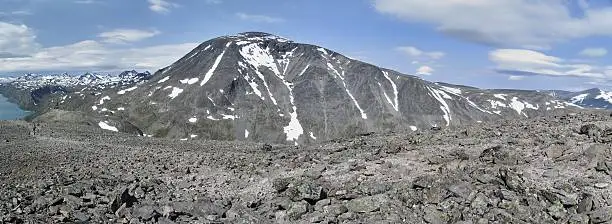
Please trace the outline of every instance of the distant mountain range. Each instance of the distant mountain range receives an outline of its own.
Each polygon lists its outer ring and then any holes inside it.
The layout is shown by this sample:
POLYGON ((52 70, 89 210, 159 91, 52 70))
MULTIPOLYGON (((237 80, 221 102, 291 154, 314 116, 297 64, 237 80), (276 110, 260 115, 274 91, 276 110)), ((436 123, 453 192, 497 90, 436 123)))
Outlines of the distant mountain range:
POLYGON ((578 92, 558 91, 551 91, 551 95, 552 94, 559 98, 580 106, 588 108, 605 109, 612 109, 612 92, 607 92, 597 88, 594 88, 583 91, 578 92))
POLYGON ((609 98, 589 93, 582 99, 575 93, 555 91, 492 90, 442 83, 435 83, 349 58, 331 50, 314 45, 298 43, 267 33, 251 32, 236 35, 219 37, 205 42, 171 65, 152 74, 130 71, 117 76, 102 76, 91 74, 80 76, 26 76, 4 81, 0 86, 0 93, 26 107, 35 108, 39 115, 52 110, 75 111, 89 117, 88 122, 111 131, 139 130, 142 135, 186 140, 196 138, 306 144, 371 132, 408 131, 469 123, 491 121, 504 118, 523 118, 544 115, 556 110, 589 107, 610 108, 596 102, 601 99, 610 104, 609 98))
POLYGON ((60 86, 64 87, 85 86, 106 86, 129 85, 139 81, 145 80, 152 76, 148 71, 140 73, 134 70, 131 71, 125 71, 117 75, 90 73, 86 73, 82 75, 70 75, 67 73, 56 75, 47 75, 29 74, 17 77, 0 77, 0 83, 10 83, 16 87, 28 89, 33 89, 48 86, 60 86))
POLYGON ((22 108, 27 110, 43 112, 51 108, 47 103, 52 102, 55 96, 63 97, 68 97, 67 94, 78 92, 79 90, 94 89, 103 90, 107 88, 115 88, 121 86, 133 85, 148 80, 152 75, 148 72, 144 72, 140 73, 133 70, 131 71, 125 71, 117 75, 90 73, 86 73, 82 75, 70 75, 66 73, 55 75, 47 75, 29 74, 18 77, 6 77, 0 78, 0 94, 6 96, 11 101, 19 104, 22 108))

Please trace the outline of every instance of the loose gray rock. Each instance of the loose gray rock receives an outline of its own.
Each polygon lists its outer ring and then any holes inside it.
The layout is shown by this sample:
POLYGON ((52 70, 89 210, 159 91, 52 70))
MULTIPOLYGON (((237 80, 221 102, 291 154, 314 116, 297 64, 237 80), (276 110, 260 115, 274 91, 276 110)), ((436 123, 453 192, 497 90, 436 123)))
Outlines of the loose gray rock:
POLYGON ((595 223, 602 223, 607 222, 612 220, 612 206, 610 206, 606 207, 600 208, 589 213, 589 216, 592 222, 595 223))
MULTIPOLYGON (((57 223, 61 222, 118 223, 312 223, 403 223, 492 223, 604 223, 612 221, 608 215, 612 201, 608 191, 610 186, 599 188, 595 184, 609 182, 610 177, 605 170, 612 155, 606 142, 574 133, 574 128, 590 122, 604 128, 612 125, 608 114, 577 113, 570 121, 553 116, 482 123, 478 126, 448 127, 435 132, 378 133, 337 140, 314 146, 279 146, 271 151, 260 150, 261 144, 238 141, 207 141, 203 140, 173 141, 100 131, 96 126, 52 125, 40 124, 34 139, 27 136, 0 147, 0 223, 57 223), (491 160, 479 158, 481 151, 498 145, 509 152, 509 157, 490 155, 491 160), (384 149, 391 140, 407 147, 396 154, 387 154, 384 149), (545 150, 552 145, 561 147, 564 153, 552 155, 545 150), (323 171, 313 176, 306 173, 314 168, 323 171), (458 159, 456 151, 467 153, 466 159, 458 159), (515 162, 497 162, 500 158, 515 158, 515 162), (283 180, 278 190, 274 188, 275 179, 283 180), (469 137, 461 133, 469 128, 469 137), (110 208, 120 203, 114 213, 110 208)), ((0 122, 0 140, 5 130, 12 130, 12 122, 0 122)))
POLYGON ((588 124, 581 126, 579 133, 591 137, 597 136, 601 132, 601 128, 594 124, 588 124))
POLYGON ((125 205, 125 207, 131 207, 137 200, 135 197, 129 194, 129 190, 126 186, 117 190, 114 198, 110 205, 110 210, 113 212, 117 211, 121 206, 125 205))
POLYGON ((287 210, 287 215, 290 220, 299 220, 302 216, 308 212, 308 208, 309 204, 306 202, 302 201, 303 202, 298 202, 294 203, 291 205, 289 210, 287 210))
POLYGON ((348 201, 345 205, 350 212, 359 213, 364 213, 373 212, 378 210, 382 207, 381 206, 385 205, 388 201, 389 200, 387 196, 383 194, 379 194, 381 195, 377 195, 359 198, 348 201))
POLYGON ((134 209, 134 217, 136 217, 146 221, 151 219, 159 215, 153 206, 149 206, 145 205, 146 206, 140 206, 134 209))
POLYGON ((285 191, 290 183, 290 179, 288 178, 277 178, 273 180, 272 185, 272 186, 276 192, 280 192, 278 193, 285 191))
POLYGON ((299 183, 295 188, 295 192, 293 196, 294 201, 305 200, 312 204, 316 203, 318 201, 327 197, 326 193, 323 187, 311 181, 304 181, 306 182, 299 183))

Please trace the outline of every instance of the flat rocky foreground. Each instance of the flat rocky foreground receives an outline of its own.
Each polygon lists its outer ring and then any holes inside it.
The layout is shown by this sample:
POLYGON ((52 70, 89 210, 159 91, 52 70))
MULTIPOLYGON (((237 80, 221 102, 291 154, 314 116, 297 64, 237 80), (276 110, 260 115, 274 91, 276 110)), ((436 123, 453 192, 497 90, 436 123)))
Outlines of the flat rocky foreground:
POLYGON ((154 139, 100 130, 97 126, 77 125, 59 123, 34 125, 26 122, 0 122, 0 223, 51 223, 66 222, 89 223, 612 223, 612 119, 607 112, 583 112, 581 113, 501 122, 410 133, 375 134, 330 142, 320 145, 299 147, 238 142, 154 139))

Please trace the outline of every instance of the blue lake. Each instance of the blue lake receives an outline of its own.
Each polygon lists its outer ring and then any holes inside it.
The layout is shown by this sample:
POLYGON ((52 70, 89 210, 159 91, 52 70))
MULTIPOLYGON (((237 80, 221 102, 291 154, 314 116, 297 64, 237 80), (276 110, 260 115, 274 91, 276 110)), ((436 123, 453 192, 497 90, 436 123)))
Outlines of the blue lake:
POLYGON ((21 109, 16 104, 9 102, 8 101, 4 96, 0 95, 0 120, 14 120, 24 118, 28 113, 28 112, 21 109))

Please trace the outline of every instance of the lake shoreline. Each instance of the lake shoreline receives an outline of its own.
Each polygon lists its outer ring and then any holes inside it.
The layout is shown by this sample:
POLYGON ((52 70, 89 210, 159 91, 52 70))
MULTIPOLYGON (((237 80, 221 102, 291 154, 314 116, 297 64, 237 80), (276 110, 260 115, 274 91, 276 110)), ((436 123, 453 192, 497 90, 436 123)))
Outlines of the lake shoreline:
POLYGON ((27 111, 22 109, 17 103, 13 102, 8 98, 0 93, 0 120, 22 120, 31 113, 31 111, 27 111))

